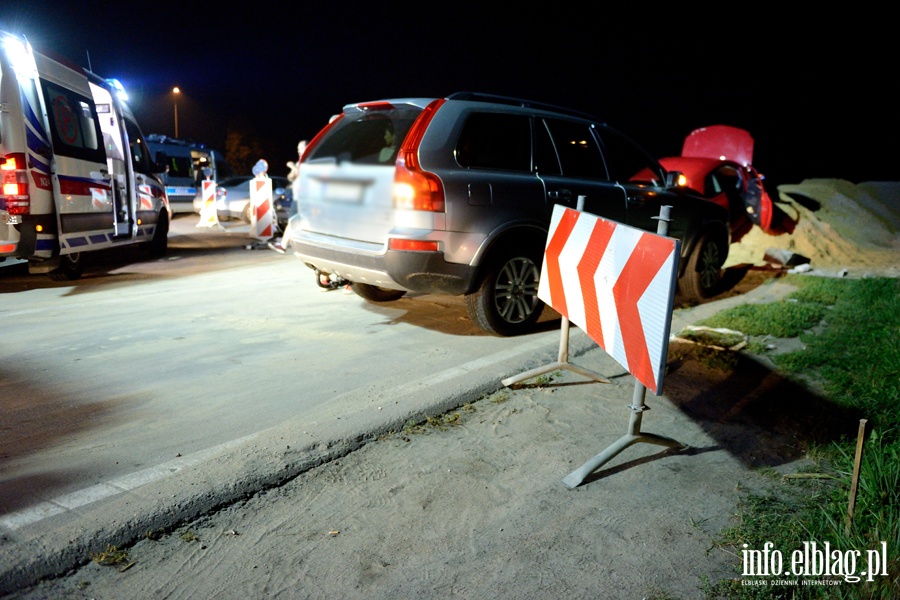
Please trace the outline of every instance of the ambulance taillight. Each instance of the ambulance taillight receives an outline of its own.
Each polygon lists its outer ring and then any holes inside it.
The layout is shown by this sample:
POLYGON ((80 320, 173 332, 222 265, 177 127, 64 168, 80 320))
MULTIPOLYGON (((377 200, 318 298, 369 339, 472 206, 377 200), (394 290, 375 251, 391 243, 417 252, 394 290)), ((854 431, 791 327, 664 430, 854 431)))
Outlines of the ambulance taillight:
POLYGON ((30 200, 27 169, 25 167, 25 153, 13 153, 0 158, 0 209, 4 210, 11 215, 22 215, 30 213, 30 200))

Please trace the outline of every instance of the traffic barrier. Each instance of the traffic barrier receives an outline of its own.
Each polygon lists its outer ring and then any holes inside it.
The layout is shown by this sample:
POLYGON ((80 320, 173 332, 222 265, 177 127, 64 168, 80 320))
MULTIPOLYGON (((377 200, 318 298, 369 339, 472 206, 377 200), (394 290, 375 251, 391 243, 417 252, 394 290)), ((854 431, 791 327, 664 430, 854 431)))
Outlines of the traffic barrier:
MULTIPOLYGON (((567 330, 570 321, 583 329, 587 335, 635 377, 628 433, 595 457, 565 477, 562 483, 572 488, 581 484, 587 476, 632 444, 642 442, 682 449, 682 444, 670 438, 639 431, 643 412, 649 409, 643 402, 648 387, 658 395, 662 390, 680 250, 680 240, 666 237, 671 207, 662 206, 656 235, 645 231, 556 204, 552 215, 537 296, 563 317, 563 339, 567 341, 567 330)), ((561 342, 560 361, 564 357, 561 342)), ((579 197, 579 209, 584 205, 579 197)))
POLYGON ((215 200, 216 192, 216 182, 210 179, 207 179, 202 182, 202 193, 201 197, 202 201, 200 213, 200 219, 196 227, 219 227, 219 223, 217 217, 217 209, 215 200))
POLYGON ((262 241, 270 240, 275 234, 274 227, 275 221, 272 195, 272 182, 269 177, 257 175, 250 183, 251 223, 250 236, 262 241))
POLYGON ((584 330, 586 334, 649 389, 658 395, 662 388, 680 245, 679 240, 658 235, 596 216, 557 205, 553 213, 538 292, 538 297, 584 330))

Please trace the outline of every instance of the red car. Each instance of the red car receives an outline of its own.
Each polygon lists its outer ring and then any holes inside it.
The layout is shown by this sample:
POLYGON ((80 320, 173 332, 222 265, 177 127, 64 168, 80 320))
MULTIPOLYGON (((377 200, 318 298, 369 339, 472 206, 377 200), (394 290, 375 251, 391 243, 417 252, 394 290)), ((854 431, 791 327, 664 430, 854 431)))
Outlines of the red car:
POLYGON ((684 185, 708 200, 721 205, 729 211, 733 242, 739 241, 755 224, 767 232, 775 233, 775 229, 784 224, 774 222, 773 215, 777 212, 763 184, 764 177, 752 165, 753 139, 746 130, 724 125, 716 125, 696 129, 686 137, 681 156, 665 158, 659 160, 666 170, 681 172, 686 180, 684 185))

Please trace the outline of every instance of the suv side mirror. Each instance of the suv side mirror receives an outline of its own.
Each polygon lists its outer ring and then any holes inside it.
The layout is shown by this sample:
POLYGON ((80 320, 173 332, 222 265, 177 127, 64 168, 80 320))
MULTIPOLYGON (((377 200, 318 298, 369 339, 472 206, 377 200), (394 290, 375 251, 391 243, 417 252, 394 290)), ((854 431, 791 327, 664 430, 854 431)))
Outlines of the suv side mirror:
POLYGON ((666 187, 670 188, 675 187, 680 187, 685 186, 687 182, 682 172, 678 171, 669 171, 666 175, 666 187))

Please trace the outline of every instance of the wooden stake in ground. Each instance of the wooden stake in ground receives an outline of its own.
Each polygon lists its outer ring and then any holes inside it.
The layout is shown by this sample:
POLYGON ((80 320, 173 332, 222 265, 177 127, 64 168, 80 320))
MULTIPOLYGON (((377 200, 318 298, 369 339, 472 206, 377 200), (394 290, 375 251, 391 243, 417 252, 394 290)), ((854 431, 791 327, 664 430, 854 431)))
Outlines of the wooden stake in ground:
POLYGON ((859 423, 857 444, 856 449, 852 479, 849 500, 846 524, 845 529, 845 533, 849 535, 853 519, 860 467, 862 455, 863 445, 867 420, 862 418, 859 423))

